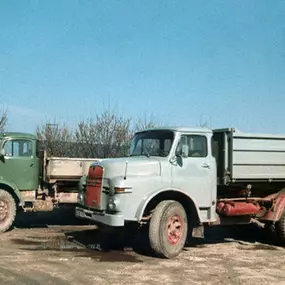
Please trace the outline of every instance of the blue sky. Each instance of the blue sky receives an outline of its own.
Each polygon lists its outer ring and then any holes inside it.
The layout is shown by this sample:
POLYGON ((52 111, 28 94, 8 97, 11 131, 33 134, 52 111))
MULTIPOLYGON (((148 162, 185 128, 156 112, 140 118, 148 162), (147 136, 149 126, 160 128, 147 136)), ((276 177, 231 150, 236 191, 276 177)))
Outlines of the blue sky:
POLYGON ((59 0, 26 1, 2 0, 0 4, 0 105, 8 108, 9 130, 34 132, 36 126, 49 120, 55 120, 73 125, 78 121, 90 117, 109 107, 127 117, 137 118, 152 115, 162 124, 173 125, 196 126, 202 121, 207 121, 213 128, 228 127, 236 127, 246 132, 285 133, 285 2, 261 0, 218 1, 149 0, 99 1, 83 0, 79 1, 59 0))

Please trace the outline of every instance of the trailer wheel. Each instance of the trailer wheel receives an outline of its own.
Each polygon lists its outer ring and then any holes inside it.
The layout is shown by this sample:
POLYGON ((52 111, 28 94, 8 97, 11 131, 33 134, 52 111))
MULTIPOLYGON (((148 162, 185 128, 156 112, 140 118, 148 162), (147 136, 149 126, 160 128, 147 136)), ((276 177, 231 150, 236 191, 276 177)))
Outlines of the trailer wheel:
POLYGON ((0 189, 0 232, 5 232, 10 229, 14 222, 16 214, 16 204, 14 199, 11 194, 4 190, 0 189))
POLYGON ((283 213, 280 219, 276 224, 276 232, 278 237, 281 241, 281 242, 285 244, 285 210, 284 208, 283 213))
POLYGON ((181 204, 175 201, 167 200, 159 203, 156 207, 152 215, 149 226, 149 239, 150 245, 155 254, 160 257, 167 258, 172 258, 178 255, 182 250, 185 244, 186 238, 187 238, 188 228, 187 216, 185 211, 181 204))

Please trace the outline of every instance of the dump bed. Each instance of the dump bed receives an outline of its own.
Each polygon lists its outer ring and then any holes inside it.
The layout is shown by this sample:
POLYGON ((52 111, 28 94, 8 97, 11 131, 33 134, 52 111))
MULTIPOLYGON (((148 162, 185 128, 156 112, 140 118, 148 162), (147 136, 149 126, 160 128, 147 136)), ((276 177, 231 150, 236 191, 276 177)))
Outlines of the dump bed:
POLYGON ((44 160, 46 160, 44 172, 45 180, 50 183, 57 181, 77 181, 84 175, 88 173, 88 169, 90 165, 94 162, 99 161, 99 159, 93 158, 87 159, 89 158, 75 158, 53 157, 49 157, 44 160))
POLYGON ((285 136, 273 135, 257 134, 243 133, 235 129, 223 129, 221 130, 214 130, 213 145, 213 153, 217 160, 218 175, 218 184, 225 184, 238 181, 285 181, 285 136))

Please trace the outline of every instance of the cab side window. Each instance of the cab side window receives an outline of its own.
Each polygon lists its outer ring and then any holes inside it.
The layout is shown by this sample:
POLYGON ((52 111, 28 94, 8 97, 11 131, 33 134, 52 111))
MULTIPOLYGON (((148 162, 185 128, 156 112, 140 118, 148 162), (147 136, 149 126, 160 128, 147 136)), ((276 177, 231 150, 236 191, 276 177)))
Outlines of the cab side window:
POLYGON ((28 157, 33 155, 32 150, 32 142, 28 140, 10 140, 5 143, 4 148, 5 152, 5 156, 16 157, 28 157))
POLYGON ((207 138, 206 136, 196 135, 182 135, 177 150, 178 153, 184 151, 183 156, 186 157, 207 157, 208 153, 207 142, 207 138), (187 150, 187 153, 185 153, 185 150, 187 150), (184 144, 184 149, 183 147, 184 144))

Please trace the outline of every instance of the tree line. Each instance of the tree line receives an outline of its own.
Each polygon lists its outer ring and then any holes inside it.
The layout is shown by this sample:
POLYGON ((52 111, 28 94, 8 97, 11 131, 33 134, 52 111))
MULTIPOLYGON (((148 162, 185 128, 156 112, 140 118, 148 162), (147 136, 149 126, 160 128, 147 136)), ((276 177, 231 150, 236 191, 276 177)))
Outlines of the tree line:
MULTIPOLYGON (((36 134, 40 141, 42 146, 46 151, 48 156, 67 157, 102 158, 120 157, 128 155, 131 139, 136 131, 159 126, 161 125, 152 115, 148 116, 146 114, 141 118, 134 121, 132 118, 122 116, 112 111, 106 110, 99 114, 95 115, 95 117, 80 121, 76 124, 75 128, 71 128, 68 124, 54 121, 48 121, 36 127, 36 134)), ((8 117, 6 109, 0 109, 0 132, 7 130, 8 117)), ((206 127, 209 125, 207 121, 200 120, 199 127, 206 127)))
POLYGON ((155 127, 159 125, 155 119, 151 116, 150 118, 145 117, 134 122, 129 118, 122 116, 110 111, 104 111, 104 112, 86 120, 82 120, 77 123, 76 127, 72 129, 71 127, 64 123, 45 123, 37 127, 36 133, 46 151, 48 156, 67 157, 105 158, 119 157, 128 155, 131 140, 135 132, 147 128, 155 127))
MULTIPOLYGON (((36 127, 36 134, 41 143, 41 147, 45 149, 48 156, 67 157, 104 158, 127 156, 129 149, 131 140, 135 132, 147 128, 155 127, 159 125, 153 116, 147 117, 146 115, 141 119, 134 121, 130 118, 119 115, 115 112, 106 110, 92 118, 86 120, 82 120, 77 123, 75 128, 71 128, 68 124, 54 121, 48 121, 36 127)), ((8 117, 6 109, 0 109, 0 132, 7 131, 8 117)))

